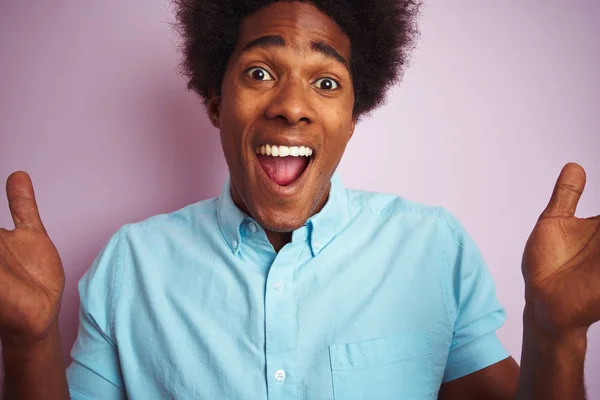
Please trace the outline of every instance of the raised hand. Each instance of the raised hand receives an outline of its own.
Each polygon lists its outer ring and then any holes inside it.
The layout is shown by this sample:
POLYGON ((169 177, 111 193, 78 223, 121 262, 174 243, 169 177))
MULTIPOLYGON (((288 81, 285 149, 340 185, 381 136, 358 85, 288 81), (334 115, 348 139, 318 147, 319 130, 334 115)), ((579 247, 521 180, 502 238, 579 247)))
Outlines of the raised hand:
POLYGON ((0 337, 4 344, 28 344, 43 339, 52 323, 57 320, 64 284, 64 271, 58 252, 47 234, 40 218, 31 180, 26 172, 15 172, 8 177, 6 189, 10 211, 15 225, 15 230, 0 229, 0 337))
POLYGON ((537 320, 549 331, 559 333, 588 328, 592 324, 600 319, 600 215, 589 218, 578 218, 574 216, 577 204, 585 186, 586 176, 582 167, 574 163, 569 163, 563 168, 557 181, 549 203, 539 219, 527 242, 523 256, 522 269, 526 286, 526 299, 537 320))

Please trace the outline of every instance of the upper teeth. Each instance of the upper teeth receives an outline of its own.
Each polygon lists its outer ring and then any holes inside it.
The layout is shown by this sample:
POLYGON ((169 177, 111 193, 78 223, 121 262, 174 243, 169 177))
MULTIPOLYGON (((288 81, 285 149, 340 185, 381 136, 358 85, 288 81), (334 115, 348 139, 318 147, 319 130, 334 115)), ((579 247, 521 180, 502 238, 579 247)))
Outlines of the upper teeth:
POLYGON ((308 157, 312 156, 313 150, 306 146, 279 146, 266 144, 266 145, 257 146, 255 150, 257 154, 267 155, 271 156, 280 157, 295 156, 293 157, 304 156, 308 157))

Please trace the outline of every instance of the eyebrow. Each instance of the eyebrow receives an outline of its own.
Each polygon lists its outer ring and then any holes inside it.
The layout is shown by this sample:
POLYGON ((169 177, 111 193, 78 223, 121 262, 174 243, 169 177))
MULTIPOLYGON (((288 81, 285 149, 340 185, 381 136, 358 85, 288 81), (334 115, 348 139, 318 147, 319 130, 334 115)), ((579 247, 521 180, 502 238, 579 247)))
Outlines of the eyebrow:
MULTIPOLYGON (((268 35, 266 36, 262 36, 249 42, 242 48, 241 53, 246 52, 254 48, 268 48, 273 47, 282 48, 287 46, 285 39, 279 35, 268 35)), ((327 57, 343 65, 349 71, 349 66, 347 60, 330 45, 323 41, 311 41, 311 49, 322 54, 327 57)))

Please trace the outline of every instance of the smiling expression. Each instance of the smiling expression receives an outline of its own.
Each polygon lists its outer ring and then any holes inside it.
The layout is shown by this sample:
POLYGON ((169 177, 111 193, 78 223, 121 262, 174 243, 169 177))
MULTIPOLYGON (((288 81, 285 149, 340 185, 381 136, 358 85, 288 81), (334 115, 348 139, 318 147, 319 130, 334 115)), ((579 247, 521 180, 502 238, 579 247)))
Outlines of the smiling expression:
POLYGON ((219 129, 224 153, 230 171, 232 198, 241 210, 250 215, 267 230, 275 232, 289 232, 298 228, 323 207, 329 194, 330 180, 354 131, 355 121, 353 114, 354 94, 349 65, 351 54, 350 41, 335 22, 311 4, 295 2, 276 2, 261 9, 243 20, 236 46, 229 60, 224 76, 220 96, 213 92, 209 97, 208 105, 211 122, 219 129), (257 155, 267 148, 285 146, 283 152, 301 151, 301 147, 309 148, 312 154, 286 159, 269 155, 257 155), (275 178, 275 172, 287 169, 297 171, 285 180, 275 178))

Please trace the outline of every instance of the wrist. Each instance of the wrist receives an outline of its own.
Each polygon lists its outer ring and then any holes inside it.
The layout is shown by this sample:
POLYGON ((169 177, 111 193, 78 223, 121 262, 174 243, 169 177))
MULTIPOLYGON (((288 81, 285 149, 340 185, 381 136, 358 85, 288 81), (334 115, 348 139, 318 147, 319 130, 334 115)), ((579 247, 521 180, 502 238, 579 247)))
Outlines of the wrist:
POLYGON ((537 312, 534 305, 527 303, 524 309, 523 318, 524 339, 538 347, 554 353, 558 352, 562 354, 569 353, 574 355, 580 354, 584 357, 587 346, 587 335, 588 327, 557 327, 550 324, 537 312))
POLYGON ((47 334, 34 341, 28 340, 14 340, 4 345, 2 349, 2 356, 4 363, 5 384, 4 388, 5 398, 16 399, 69 399, 69 393, 65 370, 66 361, 63 355, 57 322, 53 322, 49 329, 47 334))
POLYGON ((22 335, 18 336, 6 335, 2 336, 1 340, 3 352, 5 355, 10 354, 25 354, 32 353, 34 354, 43 351, 43 349, 54 344, 58 339, 60 342, 60 334, 57 320, 55 320, 50 325, 43 336, 32 338, 28 338, 22 335))
POLYGON ((529 301, 525 308, 523 316, 523 344, 521 358, 518 395, 516 399, 540 399, 551 400, 574 399, 585 399, 584 378, 583 379, 585 356, 587 341, 587 328, 556 329, 556 325, 549 324, 536 313, 529 301))

